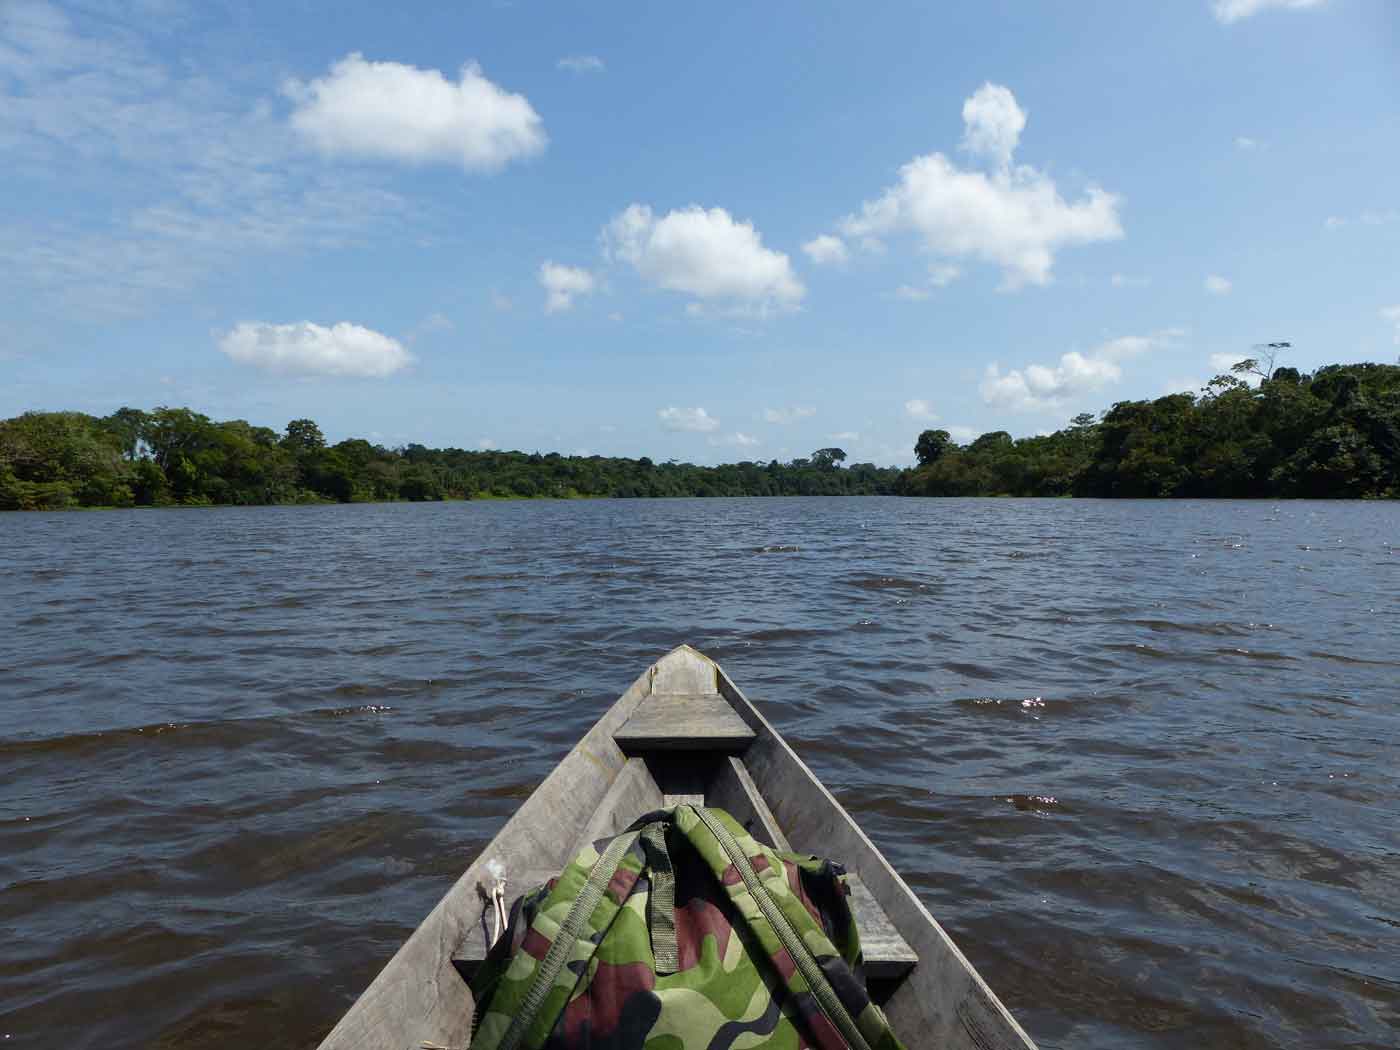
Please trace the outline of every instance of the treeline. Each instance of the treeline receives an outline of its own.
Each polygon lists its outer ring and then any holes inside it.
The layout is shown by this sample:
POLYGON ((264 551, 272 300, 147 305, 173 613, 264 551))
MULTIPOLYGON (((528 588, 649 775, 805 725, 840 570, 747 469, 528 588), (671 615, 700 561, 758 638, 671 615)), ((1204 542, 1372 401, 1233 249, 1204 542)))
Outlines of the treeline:
POLYGON ((1014 440, 1004 431, 985 434, 967 445, 956 445, 945 430, 924 431, 915 447, 919 466, 905 475, 899 487, 901 494, 927 496, 1011 495, 1016 496, 1309 498, 1400 498, 1400 366, 1374 364, 1328 365, 1309 374, 1248 359, 1235 366, 1234 374, 1215 377, 1200 395, 1175 394, 1148 401, 1121 401, 1099 417, 1078 415, 1068 427, 1050 435, 1014 440), (1256 388, 1240 377, 1252 374, 1261 380, 1256 388))
POLYGON ((428 448, 414 443, 393 450, 356 438, 328 446, 317 424, 305 419, 291 421, 282 433, 239 420, 219 422, 187 409, 162 407, 149 412, 125 407, 104 418, 73 412, 32 412, 0 422, 0 509, 58 509, 87 506, 251 505, 313 502, 421 501, 442 499, 709 496, 852 495, 893 493, 903 471, 864 463, 841 468, 846 452, 837 448, 820 449, 809 458, 767 463, 745 462, 714 467, 639 459, 428 448))
POLYGON ((1400 365, 1329 365, 1307 374, 1249 360, 1211 381, 1200 395, 1175 394, 1149 401, 1121 401, 1099 417, 1082 414, 1054 434, 1018 439, 997 430, 961 446, 945 430, 925 430, 914 447, 919 466, 909 471, 866 463, 844 466, 845 451, 828 447, 789 462, 743 462, 712 467, 629 458, 428 448, 414 443, 393 450, 358 438, 329 446, 312 420, 292 420, 282 433, 239 420, 219 422, 184 408, 122 409, 104 418, 72 412, 32 412, 0 422, 0 509, 59 509, 78 506, 147 506, 509 498, 828 495, 1400 498, 1400 365), (1239 377, 1252 371, 1261 379, 1256 387, 1239 377))

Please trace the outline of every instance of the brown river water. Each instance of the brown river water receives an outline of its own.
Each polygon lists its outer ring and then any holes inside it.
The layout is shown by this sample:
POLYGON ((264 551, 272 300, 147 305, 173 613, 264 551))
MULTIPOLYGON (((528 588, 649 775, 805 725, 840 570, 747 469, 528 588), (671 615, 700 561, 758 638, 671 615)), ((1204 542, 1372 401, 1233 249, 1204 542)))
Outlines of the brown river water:
POLYGON ((1042 1047, 1396 1047, 1400 1038, 1400 504, 837 499, 818 498, 352 506, 0 515, 0 1048, 313 1047, 535 784, 650 661, 684 640, 719 660, 861 823, 1042 1047))

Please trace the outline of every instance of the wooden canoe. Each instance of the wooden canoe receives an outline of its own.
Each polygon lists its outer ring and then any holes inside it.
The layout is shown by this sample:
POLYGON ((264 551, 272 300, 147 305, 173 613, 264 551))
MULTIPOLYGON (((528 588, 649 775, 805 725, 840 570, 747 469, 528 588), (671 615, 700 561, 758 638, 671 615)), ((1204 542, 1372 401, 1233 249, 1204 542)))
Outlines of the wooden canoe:
POLYGON ((966 1050, 1034 1050, 1034 1044, 923 905, 836 800, 715 663, 689 646, 681 646, 647 669, 544 780, 414 932, 321 1044, 321 1050, 419 1050, 424 1047, 467 1048, 474 1004, 465 978, 484 954, 486 864, 498 860, 505 868, 511 897, 557 873, 583 843, 621 831, 639 815, 662 806, 690 802, 723 807, 769 844, 827 856, 844 864, 853 875, 852 902, 861 931, 870 990, 906 1046, 966 1050))

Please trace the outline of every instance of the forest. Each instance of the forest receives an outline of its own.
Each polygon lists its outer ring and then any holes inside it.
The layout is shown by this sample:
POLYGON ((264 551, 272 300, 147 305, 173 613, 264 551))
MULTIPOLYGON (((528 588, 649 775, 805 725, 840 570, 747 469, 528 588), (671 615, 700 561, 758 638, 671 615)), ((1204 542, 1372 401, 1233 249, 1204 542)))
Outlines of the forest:
POLYGON ((1230 374, 1215 376, 1199 395, 1184 392, 1149 400, 1119 402, 1097 417, 1082 413, 1056 433, 1014 440, 1004 430, 988 433, 961 447, 944 430, 929 430, 920 435, 915 451, 919 465, 900 480, 899 493, 920 496, 1038 496, 1244 498, 1400 498, 1400 366, 1376 364, 1327 365, 1309 374, 1246 358, 1230 374))
POLYGON ((90 507, 252 505, 285 503, 514 498, 790 496, 817 495, 1360 498, 1400 498, 1400 366, 1372 364, 1328 365, 1306 374, 1292 368, 1262 368, 1251 358, 1208 383, 1201 393, 1117 403, 1100 415, 1081 414, 1053 434, 1018 439, 994 430, 963 446, 943 430, 926 430, 917 438, 914 469, 846 463, 847 452, 833 446, 785 463, 748 461, 711 467, 652 459, 428 448, 415 443, 391 449, 356 438, 329 445, 315 421, 291 420, 281 433, 240 420, 217 422, 188 408, 120 409, 105 418, 76 412, 30 412, 0 422, 0 510, 43 510, 90 507))
POLYGON ((217 422, 187 408, 160 407, 149 412, 125 407, 103 418, 75 412, 32 412, 0 422, 0 509, 57 509, 87 507, 253 505, 319 502, 419 501, 457 499, 791 495, 856 495, 893 493, 903 471, 866 464, 841 465, 847 454, 839 448, 819 449, 808 458, 766 463, 747 462, 709 467, 671 461, 497 451, 427 448, 417 443, 391 449, 356 438, 329 445, 315 421, 293 419, 281 433, 240 420, 217 422))

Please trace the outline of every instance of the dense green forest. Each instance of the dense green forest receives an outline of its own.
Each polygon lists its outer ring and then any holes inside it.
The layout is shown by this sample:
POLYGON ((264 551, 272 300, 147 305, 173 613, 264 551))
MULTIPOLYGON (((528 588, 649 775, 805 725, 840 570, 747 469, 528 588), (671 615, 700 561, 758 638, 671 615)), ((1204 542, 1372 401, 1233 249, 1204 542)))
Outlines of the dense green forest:
POLYGON ((1235 366, 1234 374, 1216 376, 1200 395, 1174 394, 1149 401, 1121 401, 1099 417, 1078 415, 1068 427, 1050 435, 1014 440, 1002 430, 985 434, 964 447, 953 443, 945 430, 924 431, 915 449, 919 465, 901 480, 901 494, 943 496, 980 495, 1138 497, 1400 498, 1400 366, 1371 364, 1328 365, 1308 375, 1287 367, 1274 369, 1249 358, 1235 366))
POLYGON ((791 462, 743 462, 712 467, 638 459, 428 448, 413 443, 393 450, 355 438, 329 446, 312 420, 293 420, 282 433, 239 420, 219 422, 185 408, 121 409, 104 418, 72 412, 32 412, 0 422, 0 509, 59 509, 78 506, 191 505, 462 499, 472 498, 841 495, 897 494, 931 496, 983 495, 1145 497, 1400 497, 1400 365, 1327 365, 1310 374, 1246 361, 1211 381, 1200 395, 1175 394, 1149 401, 1119 402, 1099 417, 1083 414, 1054 434, 1016 440, 999 430, 960 446, 943 430, 925 430, 916 441, 914 470, 845 463, 845 451, 828 447, 791 462), (1256 387, 1241 379, 1252 371, 1261 379, 1256 387))
POLYGON ((161 407, 149 412, 124 407, 106 418, 71 412, 31 412, 0 423, 0 509, 58 509, 76 506, 193 505, 551 497, 555 498, 776 495, 848 495, 893 493, 903 471, 863 464, 840 467, 847 454, 831 447, 788 463, 742 463, 711 467, 637 459, 428 448, 414 443, 392 450, 355 438, 329 446, 313 420, 293 420, 282 433, 242 421, 216 422, 189 409, 161 407))

